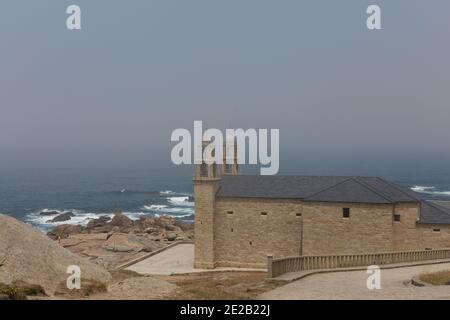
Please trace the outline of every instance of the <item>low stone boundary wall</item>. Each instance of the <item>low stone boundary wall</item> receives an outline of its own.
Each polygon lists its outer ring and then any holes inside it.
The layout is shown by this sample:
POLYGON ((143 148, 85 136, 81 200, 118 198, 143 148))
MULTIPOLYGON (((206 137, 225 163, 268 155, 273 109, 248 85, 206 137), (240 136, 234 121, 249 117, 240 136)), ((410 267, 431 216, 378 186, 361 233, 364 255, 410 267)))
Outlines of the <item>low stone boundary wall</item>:
POLYGON ((346 268, 362 266, 390 264, 419 261, 445 259, 450 258, 450 249, 441 249, 439 250, 405 251, 399 252, 388 252, 382 253, 360 254, 339 255, 317 256, 302 256, 273 259, 273 256, 268 256, 268 277, 274 278, 286 273, 303 271, 307 270, 324 269, 346 268))

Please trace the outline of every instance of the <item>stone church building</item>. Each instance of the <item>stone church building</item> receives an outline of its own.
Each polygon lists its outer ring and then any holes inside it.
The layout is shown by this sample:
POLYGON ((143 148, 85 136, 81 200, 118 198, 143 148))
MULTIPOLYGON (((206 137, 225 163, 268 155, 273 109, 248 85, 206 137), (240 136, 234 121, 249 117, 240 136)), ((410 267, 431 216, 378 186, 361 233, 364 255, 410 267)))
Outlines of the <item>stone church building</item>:
POLYGON ((420 194, 377 177, 301 176, 264 176, 240 174, 237 162, 233 164, 224 164, 221 169, 216 165, 201 164, 196 166, 194 181, 195 203, 195 268, 233 267, 265 268, 268 254, 276 258, 304 255, 333 255, 450 248, 450 208, 441 203, 422 200, 420 194))

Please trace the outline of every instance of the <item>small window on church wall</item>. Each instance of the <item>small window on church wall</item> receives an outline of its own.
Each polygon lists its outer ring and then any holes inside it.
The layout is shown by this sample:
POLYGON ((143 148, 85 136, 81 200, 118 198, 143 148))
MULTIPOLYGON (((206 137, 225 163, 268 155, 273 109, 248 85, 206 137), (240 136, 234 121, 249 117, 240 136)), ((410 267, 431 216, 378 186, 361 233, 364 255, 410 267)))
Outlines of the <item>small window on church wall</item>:
POLYGON ((232 214, 235 212, 231 211, 227 211, 227 214, 231 215, 232 214))
POLYGON ((433 232, 438 233, 440 232, 440 229, 433 229, 433 232))
POLYGON ((263 216, 267 216, 267 212, 261 212, 262 217, 263 216))
POLYGON ((394 221, 399 222, 400 222, 401 218, 402 217, 398 214, 394 214, 394 221))
POLYGON ((349 218, 350 216, 350 208, 343 208, 343 218, 349 218))
POLYGON ((296 213, 297 218, 298 217, 301 217, 303 215, 300 213, 296 213))
POLYGON ((249 244, 252 245, 252 241, 250 241, 249 244))
POLYGON ((234 229, 232 228, 229 230, 232 232, 234 232, 234 229))

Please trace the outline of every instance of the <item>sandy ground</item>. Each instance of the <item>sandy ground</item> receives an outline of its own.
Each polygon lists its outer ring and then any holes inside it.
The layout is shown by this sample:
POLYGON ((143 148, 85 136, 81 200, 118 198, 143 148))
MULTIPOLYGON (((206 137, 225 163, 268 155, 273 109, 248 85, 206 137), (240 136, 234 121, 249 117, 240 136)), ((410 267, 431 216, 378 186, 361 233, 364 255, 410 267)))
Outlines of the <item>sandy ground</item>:
POLYGON ((450 299, 450 286, 436 286, 418 287, 403 283, 420 274, 420 273, 444 270, 450 270, 450 263, 440 264, 381 270, 381 290, 371 290, 367 289, 366 282, 369 275, 364 271, 336 272, 312 275, 262 294, 257 297, 260 299, 347 299, 450 299))

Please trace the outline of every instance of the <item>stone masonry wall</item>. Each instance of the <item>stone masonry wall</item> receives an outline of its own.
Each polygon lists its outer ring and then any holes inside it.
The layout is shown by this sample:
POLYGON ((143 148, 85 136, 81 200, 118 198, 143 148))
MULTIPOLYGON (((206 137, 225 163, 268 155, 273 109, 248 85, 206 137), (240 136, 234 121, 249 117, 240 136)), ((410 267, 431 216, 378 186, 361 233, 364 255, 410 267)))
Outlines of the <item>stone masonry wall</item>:
POLYGON ((194 266, 197 268, 215 268, 215 259, 214 250, 215 252, 214 229, 215 222, 214 219, 214 210, 215 196, 218 186, 218 180, 212 180, 208 181, 194 181, 195 203, 195 251, 194 266))
POLYGON ((422 244, 422 235, 420 231, 418 231, 417 224, 417 220, 419 216, 419 204, 410 203, 412 204, 405 203, 395 204, 394 210, 395 214, 400 215, 400 221, 393 221, 393 251, 404 251, 421 249, 425 249, 422 244))
POLYGON ((393 211, 393 206, 385 204, 365 204, 345 203, 305 202, 303 208, 303 255, 321 255, 352 254, 378 252, 392 251, 392 245, 393 231, 392 227, 393 211), (350 218, 344 218, 343 216, 343 208, 350 208, 350 218))
POLYGON ((216 266, 254 267, 261 268, 266 268, 268 254, 275 257, 296 256, 301 255, 302 209, 301 201, 296 200, 236 198, 217 198, 215 210, 215 252, 216 266))
POLYGON ((395 213, 400 215, 400 221, 393 221, 393 228, 394 234, 393 241, 394 251, 420 250, 450 248, 450 226, 446 225, 421 224, 416 222, 419 216, 419 204, 412 204, 402 203, 395 206, 395 213))

